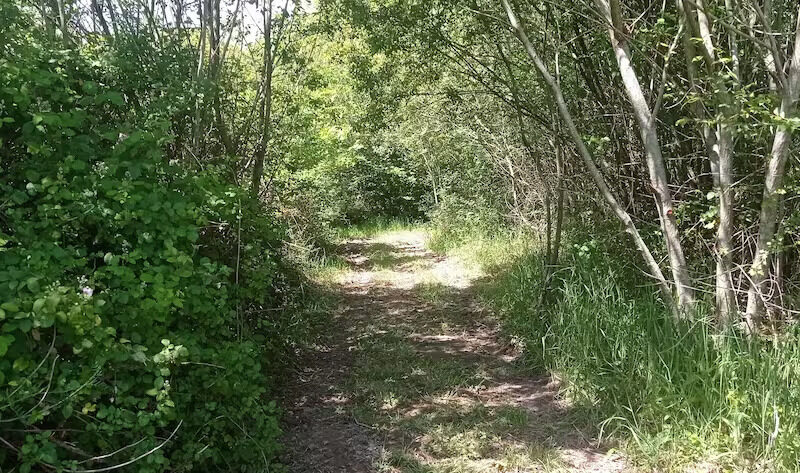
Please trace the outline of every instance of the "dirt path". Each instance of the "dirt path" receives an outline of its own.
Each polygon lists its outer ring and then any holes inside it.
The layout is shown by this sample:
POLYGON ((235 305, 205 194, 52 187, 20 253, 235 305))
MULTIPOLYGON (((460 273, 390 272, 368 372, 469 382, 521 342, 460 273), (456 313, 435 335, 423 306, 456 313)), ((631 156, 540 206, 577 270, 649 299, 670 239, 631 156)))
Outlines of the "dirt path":
POLYGON ((385 472, 430 473, 579 471, 584 472, 617 472, 626 470, 622 459, 597 449, 577 425, 568 405, 559 399, 557 390, 548 377, 529 377, 516 370, 514 349, 501 343, 493 319, 479 304, 472 287, 480 276, 455 259, 438 256, 426 249, 422 232, 392 232, 372 239, 349 241, 342 249, 351 267, 335 283, 343 298, 325 341, 303 361, 305 367, 289 389, 286 462, 291 472, 350 473, 385 472))

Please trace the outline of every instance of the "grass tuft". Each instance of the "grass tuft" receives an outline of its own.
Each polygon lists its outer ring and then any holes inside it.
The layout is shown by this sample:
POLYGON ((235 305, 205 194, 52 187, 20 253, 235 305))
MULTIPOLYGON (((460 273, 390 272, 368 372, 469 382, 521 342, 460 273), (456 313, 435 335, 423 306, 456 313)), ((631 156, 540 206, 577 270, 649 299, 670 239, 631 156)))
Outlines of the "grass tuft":
POLYGON ((602 435, 622 440, 641 467, 663 471, 682 471, 694 465, 712 465, 717 469, 735 471, 799 471, 800 447, 800 340, 794 331, 768 341, 750 340, 735 331, 719 333, 702 313, 691 323, 679 324, 674 322, 642 275, 626 258, 615 258, 597 242, 568 244, 548 294, 543 294, 544 256, 535 239, 521 234, 502 234, 458 244, 441 237, 433 244, 469 258, 490 276, 482 295, 502 317, 506 332, 523 341, 528 367, 546 369, 560 377, 570 400, 597 423, 602 435))

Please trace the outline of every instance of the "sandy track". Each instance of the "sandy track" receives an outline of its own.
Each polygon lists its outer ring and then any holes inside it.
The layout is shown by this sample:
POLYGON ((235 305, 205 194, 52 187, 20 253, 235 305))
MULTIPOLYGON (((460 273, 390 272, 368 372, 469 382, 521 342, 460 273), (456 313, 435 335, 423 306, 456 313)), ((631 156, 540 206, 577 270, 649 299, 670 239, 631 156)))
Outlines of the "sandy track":
POLYGON ((501 342, 494 320, 478 302, 473 289, 482 276, 453 257, 442 257, 426 249, 424 233, 410 231, 385 234, 372 239, 350 241, 341 246, 351 268, 340 276, 335 289, 341 294, 341 305, 333 315, 326 337, 303 361, 302 368, 288 386, 285 463, 295 473, 440 472, 562 471, 615 472, 627 470, 621 458, 597 448, 558 393, 557 387, 549 377, 524 374, 517 368, 515 348, 501 342))

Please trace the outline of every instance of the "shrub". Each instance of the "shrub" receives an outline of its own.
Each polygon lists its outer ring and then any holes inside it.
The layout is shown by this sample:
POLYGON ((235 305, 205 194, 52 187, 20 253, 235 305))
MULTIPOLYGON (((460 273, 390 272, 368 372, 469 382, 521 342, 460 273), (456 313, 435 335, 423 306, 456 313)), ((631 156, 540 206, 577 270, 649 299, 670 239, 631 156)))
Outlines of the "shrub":
POLYGON ((275 339, 284 322, 265 314, 285 301, 278 250, 283 231, 268 211, 255 205, 235 186, 227 184, 214 167, 201 170, 166 160, 161 150, 170 142, 168 121, 151 120, 147 128, 130 128, 128 97, 108 88, 104 69, 75 51, 58 51, 24 33, 25 17, 15 6, 1 2, 0 26, 6 48, 0 60, 0 167, 0 317, 0 423, 7 448, 0 449, 0 469, 76 471, 117 465, 136 458, 137 472, 209 470, 265 471, 275 460, 279 431, 275 404, 268 401, 270 362, 286 343, 275 339))

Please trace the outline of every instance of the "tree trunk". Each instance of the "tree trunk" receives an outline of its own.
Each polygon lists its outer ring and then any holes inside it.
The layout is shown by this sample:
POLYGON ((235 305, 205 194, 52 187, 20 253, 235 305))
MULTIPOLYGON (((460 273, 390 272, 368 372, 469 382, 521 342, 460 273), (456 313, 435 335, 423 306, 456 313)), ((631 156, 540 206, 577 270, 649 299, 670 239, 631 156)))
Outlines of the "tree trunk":
POLYGON ((91 0, 92 9, 101 27, 102 31, 105 36, 110 36, 110 30, 107 22, 104 16, 104 12, 102 7, 98 0, 91 0))
POLYGON ((670 287, 660 268, 629 215, 619 204, 595 163, 593 158, 576 126, 567 106, 561 89, 539 56, 521 24, 517 18, 508 0, 502 0, 511 25, 542 78, 548 86, 557 104, 559 113, 579 153, 591 176, 604 198, 633 240, 636 247, 644 259, 664 298, 664 302, 671 308, 677 317, 679 313, 676 309, 670 287))
POLYGON ((109 14, 111 26, 113 32, 115 37, 118 35, 118 23, 112 0, 107 0, 109 14))
MULTIPOLYGON (((718 197, 719 207, 719 223, 716 235, 715 308, 718 322, 722 325, 730 323, 737 310, 732 278, 733 262, 733 245, 732 241, 734 217, 733 186, 733 140, 732 131, 727 123, 721 122, 713 128, 707 124, 702 125, 702 136, 710 165, 714 189, 718 197)), ((711 34, 711 23, 705 12, 702 0, 698 2, 699 9, 686 0, 676 0, 679 11, 688 25, 689 34, 684 35, 684 44, 690 89, 696 94, 700 94, 696 84, 697 78, 697 71, 694 60, 695 56, 694 38, 701 37, 699 42, 706 67, 707 75, 714 81, 715 99, 717 106, 713 109, 719 117, 731 114, 731 99, 724 80, 720 79, 716 69, 716 55, 711 34)), ((694 101, 692 109, 697 120, 708 119, 707 115, 699 101, 694 101)))
POLYGON ((658 202, 658 209, 677 294, 679 310, 686 315, 693 309, 694 295, 676 221, 673 210, 673 203, 664 161, 656 129, 656 123, 643 92, 637 75, 633 68, 629 49, 624 35, 618 0, 597 0, 602 16, 608 23, 608 31, 626 93, 632 106, 644 146, 651 186, 658 202))
POLYGON ((564 205, 563 172, 563 167, 562 152, 557 139, 555 143, 556 171, 557 175, 556 180, 556 191, 557 195, 556 208, 556 218, 553 242, 553 249, 551 255, 550 266, 554 267, 558 264, 560 248, 563 221, 564 205))
POLYGON ((272 51, 272 0, 266 0, 264 6, 264 11, 262 12, 264 32, 264 75, 263 79, 264 83, 262 99, 261 118, 262 131, 261 142, 257 152, 253 170, 251 186, 251 194, 255 199, 259 196, 264 167, 265 158, 269 150, 269 142, 271 138, 272 78, 273 74, 274 62, 272 51))
POLYGON ((55 25, 53 21, 53 16, 50 12, 52 3, 50 0, 41 0, 40 6, 42 14, 42 18, 46 35, 49 40, 54 41, 56 36, 55 29, 55 25))
POLYGON ((728 125, 720 124, 717 128, 716 140, 717 170, 712 172, 719 197, 719 223, 716 236, 716 244, 715 305, 718 322, 722 325, 730 323, 737 312, 736 301, 733 284, 733 232, 734 212, 732 159, 733 149, 733 142, 728 125))
MULTIPOLYGON (((777 218, 781 196, 780 192, 785 172, 785 167, 792 138, 791 128, 778 124, 775 134, 765 177, 765 184, 760 212, 758 236, 753 261, 749 272, 751 280, 748 296, 745 318, 746 326, 749 331, 757 330, 764 312, 763 298, 766 298, 766 292, 770 267, 769 260, 769 245, 775 235, 778 223, 777 218)), ((794 46, 788 72, 779 87, 781 98, 781 102, 778 114, 781 119, 788 119, 794 115, 800 89, 800 12, 799 10, 795 36, 794 46)))
MULTIPOLYGON (((206 31, 208 27, 208 18, 207 20, 208 11, 207 0, 198 0, 198 15, 200 23, 200 32, 198 52, 198 61, 194 79, 197 90, 199 92, 203 68, 205 60, 206 38, 206 31)), ((193 124, 193 146, 195 154, 199 154, 201 138, 201 113, 202 105, 198 96, 195 96, 195 114, 193 124)))
POLYGON ((68 20, 64 0, 56 0, 56 3, 58 11, 59 26, 61 33, 62 37, 62 41, 65 47, 69 47, 70 41, 68 20))

